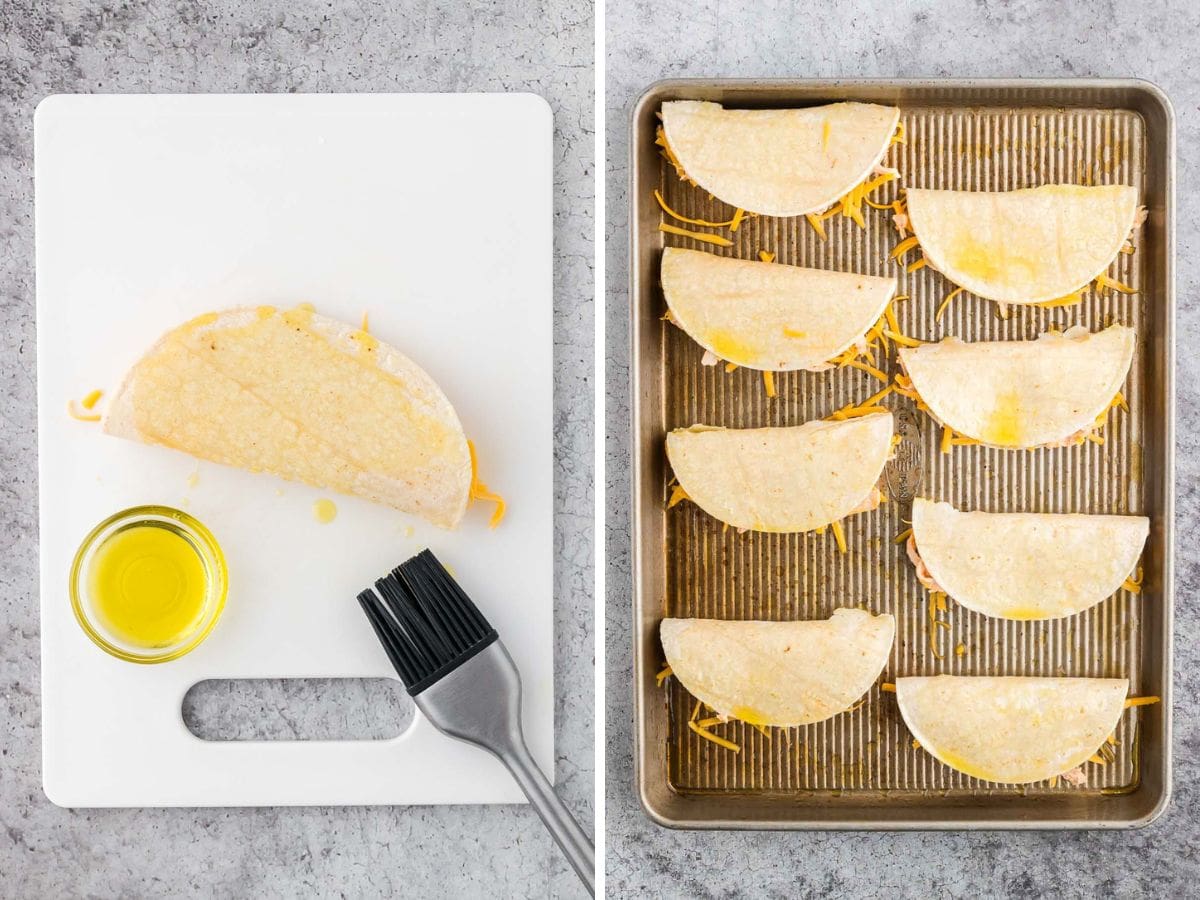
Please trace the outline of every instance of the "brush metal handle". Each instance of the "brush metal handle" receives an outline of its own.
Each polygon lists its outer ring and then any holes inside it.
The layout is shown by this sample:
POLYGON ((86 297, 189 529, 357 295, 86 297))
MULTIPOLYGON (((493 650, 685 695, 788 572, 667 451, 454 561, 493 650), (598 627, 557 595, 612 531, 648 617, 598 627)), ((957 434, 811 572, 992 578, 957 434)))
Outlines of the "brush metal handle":
POLYGON ((593 846, 587 835, 557 795, 529 752, 522 743, 518 752, 500 756, 507 766, 555 840, 589 891, 594 896, 595 863, 593 846))
POLYGON ((532 805, 576 872, 588 889, 589 894, 595 895, 595 848, 583 830, 541 772, 532 755, 522 742, 520 752, 506 756, 500 756, 532 805))
POLYGON ((502 643, 498 639, 413 698, 421 712, 442 732, 490 751, 505 764, 589 891, 594 896, 595 865, 593 844, 556 794, 527 749, 522 731, 520 711, 521 689, 519 673, 502 643))

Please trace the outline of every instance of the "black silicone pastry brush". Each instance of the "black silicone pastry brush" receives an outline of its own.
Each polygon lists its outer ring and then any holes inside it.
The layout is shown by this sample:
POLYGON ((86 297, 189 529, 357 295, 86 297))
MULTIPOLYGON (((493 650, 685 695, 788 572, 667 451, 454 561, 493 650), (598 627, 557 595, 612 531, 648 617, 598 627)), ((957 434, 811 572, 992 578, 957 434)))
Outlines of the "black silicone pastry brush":
POLYGON ((392 663, 421 712, 443 733, 489 750, 506 765, 589 890, 594 895, 594 846, 549 785, 526 747, 521 726, 521 688, 518 670, 493 627, 430 551, 426 549, 358 595, 358 600, 392 663))

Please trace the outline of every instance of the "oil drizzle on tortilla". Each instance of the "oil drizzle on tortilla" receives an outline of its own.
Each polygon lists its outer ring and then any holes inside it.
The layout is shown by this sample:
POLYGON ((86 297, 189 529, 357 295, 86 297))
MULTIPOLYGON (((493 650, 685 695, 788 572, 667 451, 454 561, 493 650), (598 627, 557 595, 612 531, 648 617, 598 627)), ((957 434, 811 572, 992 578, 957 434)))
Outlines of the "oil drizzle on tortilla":
POLYGON ((742 706, 735 706, 732 711, 733 717, 738 719, 751 725, 767 725, 771 724, 767 719, 763 713, 750 707, 742 706))
POLYGON ((1014 391, 999 396, 985 426, 981 438, 984 442, 998 446, 1013 447, 1020 445, 1022 431, 1020 399, 1014 391))
POLYGON ((1038 620, 1046 618, 1046 611, 1033 607, 1018 607, 1004 610, 1004 618, 1013 620, 1024 621, 1038 620))
POLYGON ((1007 283, 1011 281, 1014 269, 1021 269, 1030 278, 1038 276, 1041 268, 1035 260, 1005 252, 1004 247, 977 241, 969 233, 958 237, 949 251, 948 267, 952 276, 958 274, 993 283, 998 282, 1007 283))
POLYGON ((736 359, 743 360, 752 359, 757 356, 756 350, 724 331, 710 331, 707 336, 707 342, 717 356, 725 360, 736 359))

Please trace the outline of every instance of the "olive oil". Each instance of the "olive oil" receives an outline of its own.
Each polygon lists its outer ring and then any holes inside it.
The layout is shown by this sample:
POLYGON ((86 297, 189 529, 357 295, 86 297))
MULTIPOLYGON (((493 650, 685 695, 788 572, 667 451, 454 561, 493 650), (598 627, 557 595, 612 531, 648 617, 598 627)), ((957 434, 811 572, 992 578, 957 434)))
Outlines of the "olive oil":
POLYGON ((171 522, 143 521, 118 529, 104 539, 96 550, 88 571, 88 589, 97 621, 123 642, 146 648, 168 647, 179 644, 200 628, 205 616, 208 597, 208 574, 201 553, 187 534, 171 522))

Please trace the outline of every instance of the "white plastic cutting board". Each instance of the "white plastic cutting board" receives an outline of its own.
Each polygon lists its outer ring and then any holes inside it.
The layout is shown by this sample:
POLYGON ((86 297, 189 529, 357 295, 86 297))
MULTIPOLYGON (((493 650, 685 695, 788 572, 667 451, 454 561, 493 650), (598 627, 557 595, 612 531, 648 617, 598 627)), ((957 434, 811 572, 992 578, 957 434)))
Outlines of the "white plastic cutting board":
POLYGON ((35 151, 44 789, 53 802, 67 806, 323 805, 512 802, 522 799, 503 767, 488 754, 438 734, 419 714, 402 737, 387 741, 204 742, 182 724, 181 699, 203 678, 395 677, 356 602, 356 593, 424 546, 431 546, 497 628, 523 674, 526 739, 546 774, 553 773, 552 514, 552 129, 550 108, 536 95, 505 95, 55 96, 42 102, 35 117, 35 151), (305 301, 325 314, 356 324, 368 311, 371 331, 423 365, 448 394, 481 455, 481 477, 510 500, 508 516, 495 532, 486 527, 491 504, 478 504, 456 532, 443 531, 384 506, 193 460, 181 453, 114 439, 66 415, 66 403, 98 386, 113 392, 125 372, 162 332, 204 311, 245 304, 287 305, 305 301), (212 528, 227 555, 231 588, 222 620, 201 648, 170 664, 141 666, 118 661, 92 645, 73 619, 67 592, 68 567, 81 538, 109 513, 143 502, 182 506, 212 528), (340 513, 331 525, 315 522, 310 506, 323 495, 335 499, 340 513))

